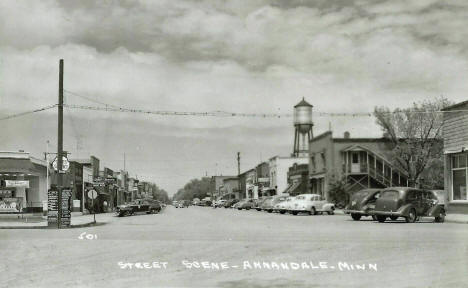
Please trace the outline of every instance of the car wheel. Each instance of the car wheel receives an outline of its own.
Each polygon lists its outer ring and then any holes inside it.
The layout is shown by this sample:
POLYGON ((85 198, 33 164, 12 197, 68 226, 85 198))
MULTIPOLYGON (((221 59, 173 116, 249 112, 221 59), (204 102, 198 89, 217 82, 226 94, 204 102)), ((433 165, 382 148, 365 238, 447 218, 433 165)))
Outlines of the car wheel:
POLYGON ((250 210, 250 207, 247 207, 246 210, 250 210))
POLYGON ((439 215, 440 216, 435 217, 435 222, 439 223, 443 223, 445 220, 445 215, 442 210, 439 215))
POLYGON ((299 213, 297 211, 293 211, 292 213, 293 215, 297 215, 299 213))
POLYGON ((280 214, 285 214, 286 211, 282 210, 283 211, 279 211, 280 214))
POLYGON ((328 215, 334 215, 334 211, 332 209, 331 211, 327 211, 328 215))
POLYGON ((400 217, 396 216, 390 216, 390 219, 393 221, 395 221, 400 217))
POLYGON ((242 210, 242 208, 237 208, 238 210, 242 210))
POLYGON ((416 211, 413 207, 409 212, 407 217, 405 217, 406 222, 409 223, 414 223, 416 221, 417 217, 416 211))
POLYGON ((385 222, 387 217, 382 215, 377 215, 377 221, 381 223, 385 222))
POLYGON ((258 211, 261 211, 261 209, 259 208, 255 209, 258 211))
POLYGON ((359 214, 351 214, 352 219, 356 221, 359 221, 361 217, 361 215, 359 214))
POLYGON ((377 216, 375 215, 373 215, 371 216, 374 221, 377 221, 377 216))
POLYGON ((274 211, 270 209, 266 211, 269 213, 272 213, 274 211))
POLYGON ((309 213, 311 215, 316 215, 317 213, 315 207, 312 207, 309 213))

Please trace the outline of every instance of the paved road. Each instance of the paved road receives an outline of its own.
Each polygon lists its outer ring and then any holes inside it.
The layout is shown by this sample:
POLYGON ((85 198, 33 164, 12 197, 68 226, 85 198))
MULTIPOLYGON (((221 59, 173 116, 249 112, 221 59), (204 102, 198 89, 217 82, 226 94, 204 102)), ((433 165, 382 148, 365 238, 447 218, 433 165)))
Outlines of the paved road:
POLYGON ((121 218, 99 215, 97 219, 109 221, 108 225, 86 228, 62 230, 0 230, 0 256, 1 286, 8 287, 359 287, 468 287, 468 226, 464 224, 422 222, 413 224, 399 223, 378 223, 370 221, 352 221, 347 215, 300 216, 269 214, 264 212, 198 207, 179 209, 169 207, 159 215, 144 215, 121 218), (98 237, 93 240, 77 239, 83 231, 98 237), (197 263, 208 268, 187 268, 197 263), (360 270, 357 265, 361 265, 367 270, 360 270))

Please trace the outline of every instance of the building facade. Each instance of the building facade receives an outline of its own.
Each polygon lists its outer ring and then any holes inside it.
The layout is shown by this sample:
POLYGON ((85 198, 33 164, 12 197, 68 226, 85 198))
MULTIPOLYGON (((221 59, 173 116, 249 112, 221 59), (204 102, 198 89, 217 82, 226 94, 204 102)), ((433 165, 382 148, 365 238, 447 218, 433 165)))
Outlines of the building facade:
POLYGON ((296 163, 288 169, 288 187, 284 193, 288 194, 291 196, 296 196, 300 194, 304 194, 311 193, 311 190, 309 186, 309 173, 308 169, 310 164, 298 164, 296 163))
POLYGON ((404 172, 398 170, 389 162, 389 150, 388 140, 384 138, 351 138, 347 131, 343 138, 334 138, 330 130, 316 137, 310 141, 309 150, 309 186, 312 193, 321 195, 328 199, 331 186, 339 181, 343 181, 347 192, 357 191, 366 188, 379 188, 393 186, 408 186, 408 179, 404 172))
POLYGON ((38 212, 42 211, 44 203, 47 199, 47 192, 48 188, 47 177, 47 165, 46 161, 30 156, 28 152, 0 152, 0 213, 38 212))
POLYGON ((286 192, 286 189, 289 187, 288 182, 288 172, 289 168, 296 163, 299 164, 308 164, 308 157, 285 157, 275 156, 269 159, 269 171, 270 175, 269 176, 270 188, 275 190, 274 195, 278 195, 286 192))
POLYGON ((467 191, 468 173, 468 100, 446 108, 445 107, 444 112, 443 136, 444 142, 444 183, 447 196, 449 213, 468 213, 468 195, 467 191))

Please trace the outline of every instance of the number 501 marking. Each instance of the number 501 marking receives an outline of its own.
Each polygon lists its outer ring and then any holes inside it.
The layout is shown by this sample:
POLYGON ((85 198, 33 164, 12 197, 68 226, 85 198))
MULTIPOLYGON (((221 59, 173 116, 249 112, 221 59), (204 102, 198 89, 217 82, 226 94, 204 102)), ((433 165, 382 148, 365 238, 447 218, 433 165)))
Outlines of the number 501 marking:
POLYGON ((81 233, 79 237, 77 238, 81 240, 85 239, 90 240, 94 240, 98 238, 97 234, 89 234, 86 232, 82 232, 84 233, 81 233))

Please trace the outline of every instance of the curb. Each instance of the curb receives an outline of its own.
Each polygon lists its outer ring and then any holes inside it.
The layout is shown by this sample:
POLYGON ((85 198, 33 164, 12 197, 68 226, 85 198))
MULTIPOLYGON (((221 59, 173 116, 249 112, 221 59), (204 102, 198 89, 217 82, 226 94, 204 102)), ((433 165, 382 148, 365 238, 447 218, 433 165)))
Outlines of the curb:
MULTIPOLYGON (((47 226, 41 225, 38 225, 34 226, 0 226, 0 229, 58 229, 56 228, 51 228, 47 226)), ((80 224, 71 225, 70 227, 64 228, 62 229, 68 229, 79 228, 97 226, 101 226, 107 224, 106 222, 97 222, 91 221, 93 222, 89 222, 80 224)))

